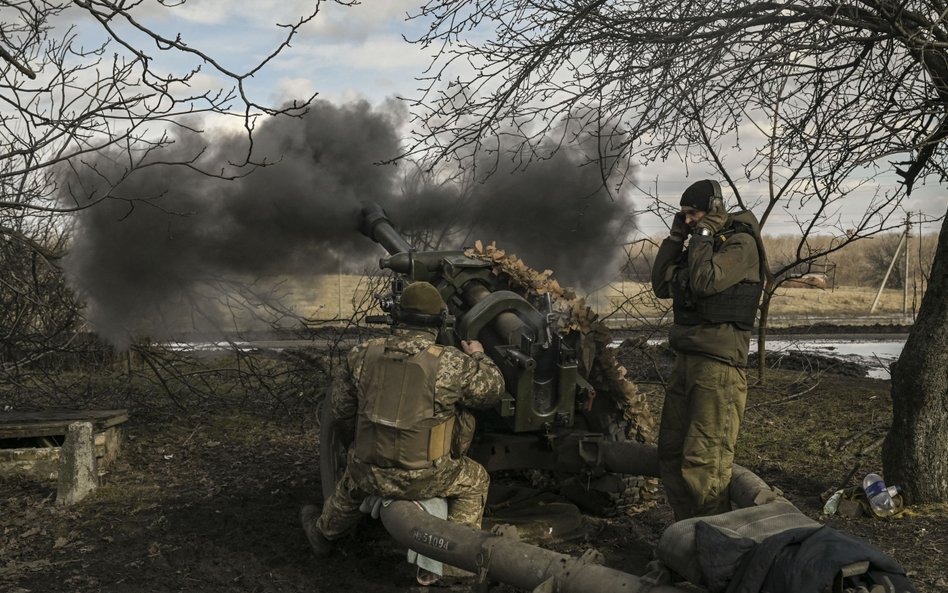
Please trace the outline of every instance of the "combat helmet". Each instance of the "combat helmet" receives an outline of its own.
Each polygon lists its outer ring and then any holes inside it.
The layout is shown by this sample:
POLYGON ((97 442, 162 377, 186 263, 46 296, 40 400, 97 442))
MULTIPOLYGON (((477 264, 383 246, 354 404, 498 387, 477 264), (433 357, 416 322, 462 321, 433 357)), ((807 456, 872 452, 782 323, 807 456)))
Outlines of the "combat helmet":
POLYGON ((411 325, 434 326, 439 326, 443 324, 447 311, 447 306, 439 292, 431 283, 419 281, 408 285, 401 294, 396 318, 397 322, 411 325))

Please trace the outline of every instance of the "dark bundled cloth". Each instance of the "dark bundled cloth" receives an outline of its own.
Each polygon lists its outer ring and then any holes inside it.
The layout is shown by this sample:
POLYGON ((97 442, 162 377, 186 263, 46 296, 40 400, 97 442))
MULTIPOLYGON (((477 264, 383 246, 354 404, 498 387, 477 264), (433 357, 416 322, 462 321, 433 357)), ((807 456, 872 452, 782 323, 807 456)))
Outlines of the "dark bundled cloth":
POLYGON ((886 593, 917 593, 900 564, 882 551, 867 543, 828 527, 791 529, 771 536, 759 543, 750 539, 726 534, 708 523, 700 522, 696 525, 696 546, 704 583, 712 593, 820 593, 830 588, 843 567, 860 562, 869 562, 868 568, 864 573, 846 577, 842 587, 856 590, 861 586, 870 591, 875 586, 881 586, 886 593))

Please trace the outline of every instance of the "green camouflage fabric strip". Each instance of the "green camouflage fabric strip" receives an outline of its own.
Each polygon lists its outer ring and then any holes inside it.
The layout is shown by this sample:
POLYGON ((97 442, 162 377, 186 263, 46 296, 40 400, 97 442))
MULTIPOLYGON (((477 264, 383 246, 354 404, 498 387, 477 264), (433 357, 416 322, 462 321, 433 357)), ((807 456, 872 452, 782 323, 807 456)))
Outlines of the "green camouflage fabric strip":
MULTIPOLYGON (((593 385, 598 396, 614 402, 621 414, 629 423, 627 438, 647 442, 654 442, 655 421, 649 411, 646 398, 626 376, 627 370, 618 363, 608 346, 612 341, 611 333, 602 319, 572 290, 561 286, 553 276, 551 270, 538 271, 531 268, 515 255, 507 253, 493 243, 486 245, 477 240, 474 248, 467 249, 464 255, 492 263, 495 274, 507 280, 514 291, 524 293, 525 298, 534 304, 545 295, 549 295, 558 321, 557 327, 560 334, 566 336, 575 331, 582 335, 578 349, 581 375, 593 385)), ((643 492, 645 499, 651 495, 643 492)))
MULTIPOLYGON (((581 337, 578 349, 581 375, 593 385, 599 400, 613 403, 617 416, 628 422, 625 431, 628 439, 650 443, 655 442, 656 422, 649 410, 645 395, 627 376, 627 369, 618 363, 609 345, 612 341, 611 333, 603 320, 579 297, 570 289, 562 287, 549 270, 539 271, 532 269, 515 255, 507 253, 493 243, 485 245, 478 241, 474 247, 465 251, 466 256, 480 259, 491 263, 494 273, 508 282, 512 290, 523 294, 526 299, 535 304, 546 295, 551 296, 554 311, 558 318, 558 331, 564 337, 578 331, 581 337)), ((634 511, 643 510, 655 505, 658 486, 656 478, 638 479, 638 485, 631 484, 623 497, 627 500, 636 500, 634 511)))

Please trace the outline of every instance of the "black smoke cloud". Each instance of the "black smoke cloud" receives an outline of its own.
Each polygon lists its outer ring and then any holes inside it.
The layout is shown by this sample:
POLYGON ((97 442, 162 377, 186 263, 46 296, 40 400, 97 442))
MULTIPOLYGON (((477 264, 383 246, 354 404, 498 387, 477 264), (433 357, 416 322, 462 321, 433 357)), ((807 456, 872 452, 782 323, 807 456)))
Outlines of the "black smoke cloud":
MULTIPOLYGON (((396 226, 409 232, 424 228, 453 227, 456 239, 468 246, 476 239, 495 242, 537 268, 551 268, 565 284, 585 283, 614 275, 623 235, 631 230, 627 203, 606 193, 598 167, 581 165, 582 147, 567 147, 521 171, 513 165, 463 187, 450 184, 420 184, 405 194, 399 166, 378 164, 398 153, 400 114, 392 109, 377 109, 363 102, 340 106, 318 101, 304 118, 274 118, 259 125, 254 134, 254 157, 275 163, 232 181, 210 178, 185 167, 154 164, 125 174, 117 153, 64 180, 70 203, 89 203, 107 194, 111 197, 77 213, 75 238, 67 264, 72 279, 88 302, 88 317, 99 332, 117 342, 138 331, 155 331, 157 314, 184 316, 201 301, 202 287, 226 277, 245 278, 308 275, 337 270, 338 258, 361 265, 379 255, 382 249, 358 233, 358 213, 364 200, 383 204, 396 226), (103 183, 125 175, 119 183, 103 183)), ((210 138, 206 134, 198 140, 211 146, 200 162, 225 164, 239 158, 244 139, 223 134, 210 138)), ((181 138, 161 158, 163 162, 189 158, 200 149, 195 140, 181 138)))
POLYGON ((614 276, 617 270, 617 258, 623 254, 620 246, 631 229, 628 203, 606 192, 600 168, 582 164, 576 157, 575 148, 556 152, 550 159, 534 163, 525 171, 498 172, 474 187, 463 215, 473 223, 472 237, 496 241, 498 246, 515 253, 533 268, 553 270, 561 282, 589 287, 595 283, 614 276))

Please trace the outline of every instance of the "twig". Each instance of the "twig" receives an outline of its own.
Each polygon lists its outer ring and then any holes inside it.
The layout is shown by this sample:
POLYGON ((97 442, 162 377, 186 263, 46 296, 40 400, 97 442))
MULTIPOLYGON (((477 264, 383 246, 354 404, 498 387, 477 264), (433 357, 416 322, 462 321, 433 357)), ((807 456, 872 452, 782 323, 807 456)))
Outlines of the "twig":
POLYGON ((857 456, 862 456, 874 449, 881 446, 885 440, 885 436, 880 437, 875 441, 857 453, 857 456))
POLYGON ((183 440, 182 446, 184 446, 188 444, 192 438, 201 427, 202 426, 198 425, 194 429, 184 441, 183 440))
POLYGON ((812 391, 820 385, 820 381, 816 381, 815 383, 805 390, 795 393, 781 399, 762 402, 746 408, 746 410, 752 410, 767 405, 776 404, 780 404, 788 402, 798 398, 812 391))
POLYGON ((664 378, 660 370, 658 362, 654 356, 647 349, 643 348, 643 351, 650 361, 656 374, 657 374, 659 378, 659 382, 663 387, 668 385, 664 378))
MULTIPOLYGON (((854 465, 846 477, 841 483, 841 487, 845 487, 852 480, 862 463, 862 459, 865 454, 879 446, 881 446, 884 441, 885 437, 881 437, 860 451, 855 455, 856 460, 854 465)), ((862 431, 860 435, 866 432, 868 431, 862 431)), ((853 437, 854 440, 857 437, 853 437)))
POLYGON ((873 354, 873 357, 878 364, 881 369, 888 374, 891 379, 891 370, 889 365, 884 362, 877 354, 873 354))
POLYGON ((870 425, 847 439, 837 447, 841 450, 846 448, 850 445, 857 439, 862 436, 870 432, 873 432, 881 427, 878 425, 870 425))
POLYGON ((36 74, 27 66, 18 61, 15 57, 2 47, 0 47, 0 56, 7 61, 22 73, 31 79, 36 79, 36 74))
POLYGON ((174 394, 164 377, 151 359, 150 355, 143 348, 135 348, 139 353, 142 359, 150 368, 162 386, 166 394, 169 398, 180 410, 186 414, 188 413, 188 409, 184 406, 174 394))
POLYGON ((861 460, 857 459, 855 464, 850 471, 844 480, 841 482, 840 487, 845 488, 851 481, 855 475, 861 465, 861 460))

